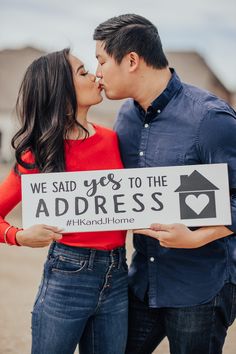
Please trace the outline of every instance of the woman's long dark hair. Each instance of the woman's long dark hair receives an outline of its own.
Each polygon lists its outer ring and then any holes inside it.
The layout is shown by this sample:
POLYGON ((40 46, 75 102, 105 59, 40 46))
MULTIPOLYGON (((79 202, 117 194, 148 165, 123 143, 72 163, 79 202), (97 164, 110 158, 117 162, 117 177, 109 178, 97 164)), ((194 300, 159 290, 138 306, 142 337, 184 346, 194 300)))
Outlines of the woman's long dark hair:
MULTIPOLYGON (((23 79, 19 92, 16 105, 16 111, 21 123, 21 128, 12 139, 12 145, 15 150, 16 162, 20 165, 28 169, 36 168, 41 172, 61 172, 65 170, 64 144, 64 139, 67 135, 70 129, 76 125, 87 132, 76 120, 77 105, 76 96, 73 80, 72 69, 68 59, 70 49, 66 49, 43 56, 33 62, 28 68, 23 79), (26 151, 32 151, 36 163, 32 164, 23 161, 22 156, 26 151)), ((17 167, 14 168, 18 172, 17 167)))

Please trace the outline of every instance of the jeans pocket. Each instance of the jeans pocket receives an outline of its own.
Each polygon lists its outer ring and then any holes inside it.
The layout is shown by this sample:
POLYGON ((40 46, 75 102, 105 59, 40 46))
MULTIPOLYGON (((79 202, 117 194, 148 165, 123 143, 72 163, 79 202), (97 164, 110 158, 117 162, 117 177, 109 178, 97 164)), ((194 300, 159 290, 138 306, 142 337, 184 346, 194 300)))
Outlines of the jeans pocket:
POLYGON ((47 290, 49 274, 51 268, 54 261, 53 259, 52 259, 45 261, 43 275, 39 286, 37 294, 35 300, 33 308, 34 310, 38 304, 43 302, 43 300, 45 296, 47 290))
POLYGON ((38 303, 39 300, 43 292, 43 290, 45 286, 44 275, 43 278, 42 277, 40 285, 38 289, 38 290, 34 303, 33 308, 35 308, 38 303))
POLYGON ((128 272, 128 266, 125 260, 123 263, 122 261, 122 266, 121 267, 123 271, 128 272))
POLYGON ((229 322, 229 326, 231 326, 236 318, 236 286, 235 284, 231 284, 232 290, 232 303, 231 314, 229 322))
POLYGON ((86 268, 88 263, 88 260, 86 259, 75 259, 65 256, 60 256, 56 257, 56 260, 51 270, 55 273, 68 274, 76 274, 80 272, 86 268))
POLYGON ((215 296, 214 301, 214 307, 218 309, 218 313, 220 310, 221 316, 221 317, 225 319, 224 326, 227 327, 231 326, 234 321, 236 317, 236 285, 235 285, 231 283, 226 283, 223 287, 219 293, 215 296))

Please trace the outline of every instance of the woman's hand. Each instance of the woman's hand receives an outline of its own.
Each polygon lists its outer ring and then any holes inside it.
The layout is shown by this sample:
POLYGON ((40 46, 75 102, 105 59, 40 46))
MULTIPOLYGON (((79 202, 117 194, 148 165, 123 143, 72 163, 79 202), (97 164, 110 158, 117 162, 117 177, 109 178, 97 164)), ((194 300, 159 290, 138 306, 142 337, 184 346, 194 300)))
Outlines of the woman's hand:
POLYGON ((174 223, 176 224, 152 224, 149 229, 144 229, 134 230, 134 233, 142 234, 148 236, 152 237, 159 240, 161 246, 169 248, 180 248, 191 249, 200 247, 205 245, 210 242, 230 235, 233 232, 224 226, 218 226, 202 227, 194 231, 192 231, 187 227, 183 224, 174 223))
POLYGON ((16 240, 19 245, 24 246, 35 248, 48 246, 51 242, 59 240, 62 238, 62 233, 61 235, 62 230, 56 227, 42 224, 38 224, 23 230, 19 230, 16 234, 16 240))

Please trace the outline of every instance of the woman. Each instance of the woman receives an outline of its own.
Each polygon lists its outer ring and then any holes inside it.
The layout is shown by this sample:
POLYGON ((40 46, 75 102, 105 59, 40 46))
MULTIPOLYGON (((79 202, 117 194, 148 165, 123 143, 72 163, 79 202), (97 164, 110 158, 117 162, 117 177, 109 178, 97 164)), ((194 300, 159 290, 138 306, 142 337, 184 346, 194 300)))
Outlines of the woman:
POLYGON ((21 128, 14 137, 12 141, 16 157, 16 164, 14 169, 0 186, 0 233, 1 241, 10 244, 33 247, 44 247, 51 243, 42 281, 35 302, 32 315, 32 354, 73 354, 79 342, 80 354, 96 353, 101 354, 122 354, 125 349, 127 326, 127 268, 125 260, 125 231, 99 232, 62 234, 62 230, 48 225, 35 225, 25 230, 16 228, 8 224, 4 219, 8 213, 21 199, 21 175, 28 173, 97 170, 122 168, 116 134, 108 129, 91 123, 86 119, 89 107, 102 101, 101 89, 96 81, 96 77, 86 71, 82 62, 70 53, 69 48, 41 57, 32 63, 27 70, 21 86, 17 102, 17 111, 22 123, 21 128))

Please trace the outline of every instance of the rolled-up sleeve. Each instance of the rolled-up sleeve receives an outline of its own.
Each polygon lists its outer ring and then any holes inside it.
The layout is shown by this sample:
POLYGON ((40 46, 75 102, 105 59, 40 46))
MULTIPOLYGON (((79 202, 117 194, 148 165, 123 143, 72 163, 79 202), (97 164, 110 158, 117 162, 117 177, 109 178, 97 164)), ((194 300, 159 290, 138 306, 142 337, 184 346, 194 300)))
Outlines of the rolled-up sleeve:
POLYGON ((228 165, 229 180, 231 203, 232 225, 225 225, 236 234, 236 115, 234 111, 229 109, 222 110, 210 109, 201 121, 199 128, 197 140, 197 146, 202 163, 208 164, 219 163, 227 163, 228 165))

